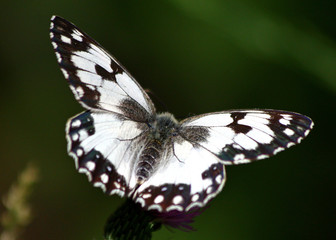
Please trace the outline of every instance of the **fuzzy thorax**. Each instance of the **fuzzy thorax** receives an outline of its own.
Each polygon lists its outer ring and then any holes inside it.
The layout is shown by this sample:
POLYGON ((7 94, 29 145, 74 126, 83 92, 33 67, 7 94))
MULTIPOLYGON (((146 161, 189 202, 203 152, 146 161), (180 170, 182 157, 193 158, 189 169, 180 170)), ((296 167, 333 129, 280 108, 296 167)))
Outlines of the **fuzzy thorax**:
POLYGON ((177 130, 178 126, 178 122, 172 114, 168 113, 161 113, 156 115, 155 119, 152 123, 148 124, 150 125, 150 137, 163 143, 171 136, 174 136, 177 130))

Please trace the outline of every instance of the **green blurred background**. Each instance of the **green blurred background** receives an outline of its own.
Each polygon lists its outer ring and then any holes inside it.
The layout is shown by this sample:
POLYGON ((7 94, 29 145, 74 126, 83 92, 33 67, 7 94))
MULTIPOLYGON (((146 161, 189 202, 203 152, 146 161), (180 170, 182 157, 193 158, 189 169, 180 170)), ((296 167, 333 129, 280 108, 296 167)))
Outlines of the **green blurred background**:
POLYGON ((206 211, 196 219, 194 226, 198 231, 188 233, 164 228, 154 234, 154 239, 225 239, 229 240, 254 239, 336 239, 336 196, 335 158, 336 80, 336 2, 331 0, 311 1, 222 0, 111 1, 66 1, 19 0, 1 2, 0 15, 0 72, 1 76, 0 113, 1 142, 0 147, 0 195, 5 194, 20 172, 30 161, 35 162, 40 171, 40 179, 32 194, 33 220, 20 239, 102 239, 103 227, 107 218, 124 200, 116 196, 107 196, 89 184, 85 176, 77 173, 72 159, 67 155, 64 128, 67 119, 83 110, 75 100, 58 66, 49 38, 49 23, 51 15, 57 14, 74 23, 108 49, 133 75, 145 89, 150 89, 161 101, 155 101, 159 110, 172 112, 179 119, 195 114, 238 108, 270 108, 294 111, 310 116, 315 121, 315 128, 303 143, 267 160, 247 165, 227 167, 228 180, 223 192, 217 196, 206 211))

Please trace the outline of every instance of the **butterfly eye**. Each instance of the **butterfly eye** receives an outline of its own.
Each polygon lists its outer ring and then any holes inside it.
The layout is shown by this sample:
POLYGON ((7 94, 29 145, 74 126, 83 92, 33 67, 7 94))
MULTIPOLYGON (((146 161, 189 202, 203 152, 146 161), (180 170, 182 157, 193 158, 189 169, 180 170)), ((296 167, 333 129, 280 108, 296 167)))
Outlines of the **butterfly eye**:
POLYGON ((147 122, 146 125, 147 123, 148 128, 151 128, 149 129, 153 128, 151 124, 152 123, 147 122))

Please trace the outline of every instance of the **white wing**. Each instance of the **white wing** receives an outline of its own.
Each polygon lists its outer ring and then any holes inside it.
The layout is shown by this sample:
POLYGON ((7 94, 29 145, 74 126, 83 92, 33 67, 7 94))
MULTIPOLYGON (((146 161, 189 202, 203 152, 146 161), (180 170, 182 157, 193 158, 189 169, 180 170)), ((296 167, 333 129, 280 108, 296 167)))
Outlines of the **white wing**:
POLYGON ((111 194, 116 193, 122 196, 129 193, 135 185, 135 180, 133 172, 134 164, 141 149, 141 145, 134 143, 146 129, 146 124, 156 112, 154 106, 146 93, 129 73, 118 63, 116 59, 105 50, 94 40, 71 23, 60 17, 54 15, 51 20, 50 33, 51 42, 54 48, 59 65, 77 100, 87 109, 91 110, 74 117, 68 121, 66 130, 68 143, 68 152, 75 160, 76 166, 79 171, 87 174, 90 181, 96 186, 111 194))
POLYGON ((135 179, 131 180, 133 171, 134 162, 137 158, 137 154, 141 151, 141 145, 135 143, 140 138, 143 131, 141 128, 144 123, 139 123, 129 120, 120 120, 119 116, 111 113, 94 113, 89 110, 74 117, 68 121, 66 130, 68 143, 68 152, 75 160, 76 167, 78 171, 87 174, 89 180, 95 186, 100 187, 109 194, 116 194, 123 196, 132 190, 136 184, 135 179))
POLYGON ((276 110, 235 110, 201 115, 186 119, 181 122, 181 128, 180 135, 188 141, 210 152, 218 157, 223 164, 234 164, 247 163, 256 160, 267 158, 283 150, 301 142, 302 139, 307 136, 309 132, 313 127, 313 123, 311 119, 303 115, 291 112, 276 110))
POLYGON ((201 148, 195 147, 187 141, 180 139, 173 144, 173 148, 167 151, 163 157, 163 161, 153 175, 137 189, 134 197, 135 201, 140 203, 146 210, 156 210, 160 212, 181 211, 187 211, 200 208, 205 205, 221 191, 224 185, 226 176, 224 166, 215 155, 201 148))
POLYGON ((99 109, 121 114, 134 120, 139 121, 144 121, 155 112, 154 106, 146 93, 129 73, 118 63, 116 59, 105 50, 94 40, 75 26, 61 17, 53 16, 51 20, 50 33, 51 40, 61 69, 65 77, 69 83, 70 87, 76 98, 86 109, 99 109))

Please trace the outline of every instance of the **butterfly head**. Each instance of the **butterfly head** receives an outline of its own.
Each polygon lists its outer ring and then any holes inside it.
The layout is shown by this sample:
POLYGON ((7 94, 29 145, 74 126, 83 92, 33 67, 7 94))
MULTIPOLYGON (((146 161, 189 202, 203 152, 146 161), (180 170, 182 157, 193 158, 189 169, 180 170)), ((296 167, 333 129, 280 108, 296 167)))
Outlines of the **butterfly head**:
POLYGON ((160 113, 162 114, 157 114, 154 120, 149 124, 151 137, 157 140, 163 141, 169 138, 170 137, 177 135, 177 131, 179 127, 179 123, 178 122, 172 114, 168 113, 160 113))

